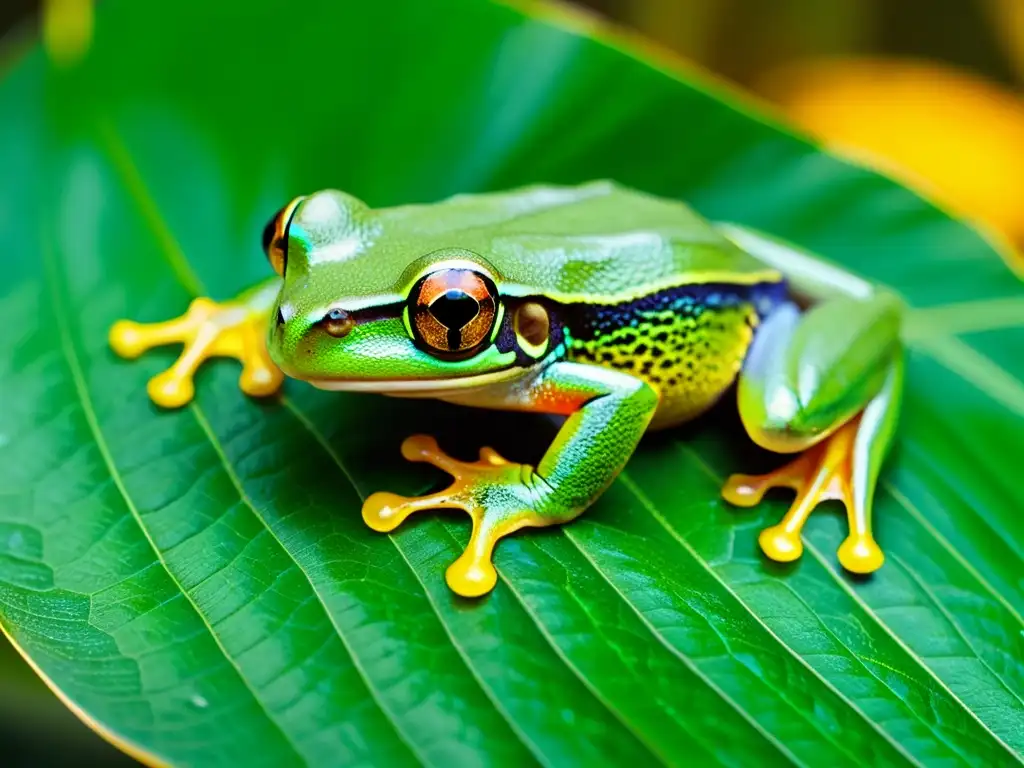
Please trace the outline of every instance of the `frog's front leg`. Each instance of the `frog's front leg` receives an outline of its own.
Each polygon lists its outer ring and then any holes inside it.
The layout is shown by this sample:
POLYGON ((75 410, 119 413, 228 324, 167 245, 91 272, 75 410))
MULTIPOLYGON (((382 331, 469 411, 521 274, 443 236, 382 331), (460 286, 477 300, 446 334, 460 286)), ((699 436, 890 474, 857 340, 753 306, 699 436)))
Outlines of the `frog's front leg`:
POLYGON ((167 370, 152 378, 147 385, 148 396, 158 405, 169 408, 179 407, 189 402, 194 396, 193 377, 199 366, 210 357, 230 357, 238 360, 244 365, 239 382, 240 388, 248 395, 263 396, 272 394, 280 388, 284 376, 268 355, 266 341, 269 320, 280 286, 280 279, 274 278, 257 285, 230 301, 218 304, 207 298, 196 298, 185 314, 171 321, 143 324, 122 319, 112 326, 109 337, 110 344, 116 353, 125 358, 134 359, 153 347, 174 343, 185 344, 179 359, 167 370))
MULTIPOLYGON (((420 435, 407 438, 401 449, 407 460, 429 462, 453 476, 454 481, 446 490, 423 497, 407 498, 384 492, 372 494, 363 505, 363 518, 372 529, 384 532, 393 530, 411 513, 425 509, 458 508, 470 513, 473 525, 470 541, 464 553, 447 569, 446 579, 451 589, 462 596, 475 597, 488 593, 496 585, 497 575, 491 560, 497 540, 524 527, 541 527, 566 522, 578 516, 599 497, 631 457, 657 406, 658 396, 647 384, 631 376, 611 370, 560 361, 549 366, 526 383, 520 381, 476 395, 478 404, 569 416, 537 467, 508 462, 489 447, 481 449, 479 461, 464 463, 443 453, 432 438, 420 435)), ((459 399, 470 404, 476 399, 471 395, 459 399)))
POLYGON ((784 305, 767 318, 759 329, 740 376, 738 391, 739 411, 746 430, 760 446, 782 453, 802 452, 798 458, 774 472, 761 476, 733 475, 723 488, 723 497, 740 506, 754 506, 771 487, 789 487, 798 493, 785 519, 763 531, 758 542, 771 559, 788 563, 802 554, 801 529, 812 510, 824 499, 842 500, 848 512, 849 534, 837 553, 843 567, 854 573, 869 573, 881 567, 884 557, 872 534, 871 517, 872 501, 882 461, 892 440, 899 408, 903 363, 899 339, 900 305, 892 296, 880 295, 870 298, 839 297, 819 304, 803 315, 793 304, 784 305))

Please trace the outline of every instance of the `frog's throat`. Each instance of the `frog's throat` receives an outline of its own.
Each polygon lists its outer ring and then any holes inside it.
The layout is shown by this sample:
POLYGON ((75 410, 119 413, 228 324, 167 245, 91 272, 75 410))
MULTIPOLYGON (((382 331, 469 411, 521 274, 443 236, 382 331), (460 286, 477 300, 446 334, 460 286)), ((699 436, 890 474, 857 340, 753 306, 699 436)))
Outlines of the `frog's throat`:
POLYGON ((511 368, 475 375, 442 379, 397 379, 393 380, 379 379, 362 379, 356 380, 317 378, 305 379, 311 384, 320 389, 334 391, 369 392, 400 397, 410 397, 441 398, 449 394, 463 393, 468 390, 480 388, 517 379, 527 374, 528 369, 516 366, 511 368))

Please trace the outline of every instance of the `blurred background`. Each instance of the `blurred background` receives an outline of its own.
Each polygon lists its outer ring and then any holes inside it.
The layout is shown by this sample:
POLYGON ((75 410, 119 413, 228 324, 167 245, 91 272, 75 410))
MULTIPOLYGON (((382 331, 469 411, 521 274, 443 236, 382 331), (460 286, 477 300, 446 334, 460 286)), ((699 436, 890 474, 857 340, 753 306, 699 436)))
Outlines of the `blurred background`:
MULTIPOLYGON (((583 0, 577 4, 616 23, 665 50, 704 67, 754 95, 828 145, 882 167, 998 237, 1024 250, 1024 200, 1020 191, 1024 173, 1024 0, 735 0, 583 0)), ((56 764, 130 765, 131 761, 115 752, 74 718, 19 659, 13 648, 0 638, 0 734, 5 766, 56 764)), ((87 52, 92 15, 91 0, 0 0, 0 77, 28 47, 43 37, 52 56, 70 63, 87 52)), ((1011 265, 1024 275, 1024 260, 1010 251, 1011 265)))

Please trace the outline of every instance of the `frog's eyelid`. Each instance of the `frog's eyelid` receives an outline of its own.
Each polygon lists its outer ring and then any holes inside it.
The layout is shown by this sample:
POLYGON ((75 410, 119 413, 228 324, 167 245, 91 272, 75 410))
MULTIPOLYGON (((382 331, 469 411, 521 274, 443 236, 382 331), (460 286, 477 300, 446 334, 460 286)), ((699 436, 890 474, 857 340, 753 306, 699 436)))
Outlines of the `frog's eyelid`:
POLYGON ((274 269, 280 277, 284 277, 287 268, 288 254, 288 244, 292 222, 299 205, 305 199, 304 195, 295 198, 275 215, 264 230, 263 237, 264 250, 274 269))
POLYGON ((296 312, 295 306, 291 302, 280 303, 279 310, 281 319, 285 322, 289 321, 295 316, 296 312))

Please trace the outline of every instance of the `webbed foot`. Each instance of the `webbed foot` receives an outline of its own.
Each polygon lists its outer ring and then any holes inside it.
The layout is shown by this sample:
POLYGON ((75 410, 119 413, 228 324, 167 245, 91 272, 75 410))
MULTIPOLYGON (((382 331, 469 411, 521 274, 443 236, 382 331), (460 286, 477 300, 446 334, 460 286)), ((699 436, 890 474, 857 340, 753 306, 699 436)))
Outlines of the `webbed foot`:
POLYGON ((446 571, 446 581, 452 590, 463 597, 478 597, 490 592, 496 584, 497 573, 492 562, 492 553, 499 539, 525 527, 542 527, 565 521, 576 515, 541 514, 551 489, 530 466, 509 462, 492 449, 482 448, 477 462, 462 462, 444 453, 432 437, 416 434, 402 443, 402 454, 409 461, 430 463, 456 478, 447 489, 427 496, 409 498, 386 492, 374 493, 364 501, 362 511, 364 520, 371 529, 381 532, 391 532, 412 513, 426 509, 457 508, 469 512, 473 525, 469 544, 461 556, 446 571))
POLYGON ((808 449, 793 461, 771 473, 757 476, 738 474, 731 476, 722 488, 722 497, 736 506, 751 507, 759 503, 769 489, 783 487, 797 491, 796 499, 781 522, 762 531, 759 537, 760 547, 768 557, 778 562, 790 562, 799 558, 803 550, 800 531, 814 508, 823 501, 834 499, 841 501, 847 507, 851 531, 838 550, 839 561, 846 570, 860 574, 870 573, 880 568, 884 561, 884 555, 872 536, 870 528, 864 521, 865 516, 856 514, 857 501, 853 489, 853 449, 861 417, 856 417, 844 425, 825 441, 808 449))
POLYGON ((243 368, 239 382, 242 391, 253 396, 269 396, 279 389, 284 375, 271 360, 265 346, 270 307, 276 294, 276 286, 271 285, 247 293, 232 301, 219 304, 205 298, 195 298, 185 314, 170 321, 144 324, 121 319, 110 328, 109 341, 116 354, 127 359, 134 359, 153 347, 179 342, 185 344, 182 353, 173 366, 149 380, 147 391, 153 402, 168 409, 186 405, 194 396, 193 378, 200 365, 210 357, 229 357, 241 361, 243 368))

